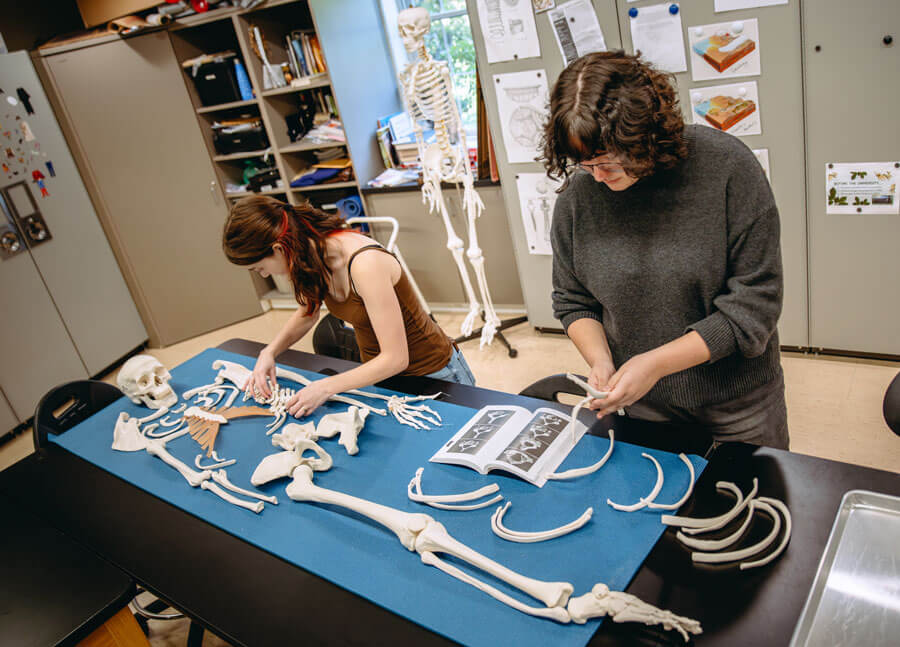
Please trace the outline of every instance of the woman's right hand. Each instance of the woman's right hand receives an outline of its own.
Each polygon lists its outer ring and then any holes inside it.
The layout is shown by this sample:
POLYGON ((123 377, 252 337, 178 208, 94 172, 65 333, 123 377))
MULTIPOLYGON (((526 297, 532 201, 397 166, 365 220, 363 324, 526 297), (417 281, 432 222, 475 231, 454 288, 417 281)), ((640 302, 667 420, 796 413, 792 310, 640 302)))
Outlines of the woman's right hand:
POLYGON ((267 398, 271 396, 271 390, 269 384, 273 385, 277 384, 275 361, 274 356, 268 348, 264 348, 260 353, 257 360, 252 373, 245 386, 245 392, 249 394, 251 398, 261 395, 267 398))

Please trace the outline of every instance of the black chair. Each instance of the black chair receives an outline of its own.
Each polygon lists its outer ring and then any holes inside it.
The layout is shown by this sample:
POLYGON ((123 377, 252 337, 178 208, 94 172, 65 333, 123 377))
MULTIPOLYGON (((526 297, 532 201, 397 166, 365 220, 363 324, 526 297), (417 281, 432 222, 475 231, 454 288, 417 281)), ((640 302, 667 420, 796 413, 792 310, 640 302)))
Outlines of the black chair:
MULTIPOLYGON (((45 452, 48 442, 48 434, 60 435, 123 396, 122 392, 114 385, 96 380, 77 380, 57 386, 44 395, 36 407, 33 424, 33 436, 35 451, 40 454, 45 452)), ((147 619, 171 620, 185 617, 182 613, 161 613, 169 604, 160 600, 154 600, 145 606, 138 603, 136 596, 130 601, 137 614, 136 618, 144 633, 148 633, 147 619)), ((192 622, 189 637, 189 645, 199 645, 198 640, 202 640, 202 628, 192 622), (199 639, 194 635, 199 633, 199 639)), ((143 589, 137 588, 136 593, 141 593, 143 589)))
POLYGON ((883 403, 883 416, 889 428, 895 433, 900 435, 900 373, 899 371, 888 387, 886 391, 883 403))
POLYGON ((33 423, 33 440, 36 453, 42 453, 47 445, 48 434, 58 435, 68 430, 121 397, 122 393, 115 385, 95 380, 79 380, 66 383, 53 388, 41 399, 36 408, 33 423))
POLYGON ((359 350, 354 331, 340 319, 329 313, 322 318, 313 333, 313 345, 315 354, 357 362, 361 361, 359 350))
MULTIPOLYGON (((543 378, 533 383, 518 393, 519 395, 551 401, 559 402, 558 394, 563 393, 584 397, 586 392, 566 377, 566 374, 560 373, 543 378)), ((579 375, 580 378, 587 382, 587 378, 579 375)))

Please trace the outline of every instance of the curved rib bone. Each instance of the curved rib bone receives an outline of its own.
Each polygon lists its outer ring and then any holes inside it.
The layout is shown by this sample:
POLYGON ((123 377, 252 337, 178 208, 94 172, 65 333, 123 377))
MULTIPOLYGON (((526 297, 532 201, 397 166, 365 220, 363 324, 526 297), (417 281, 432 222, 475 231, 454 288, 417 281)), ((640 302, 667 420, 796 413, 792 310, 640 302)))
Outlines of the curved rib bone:
POLYGON ((756 494, 758 490, 758 479, 754 477, 751 492, 744 498, 739 488, 734 483, 722 481, 716 483, 716 488, 720 490, 729 490, 737 496, 737 502, 731 510, 719 516, 710 518, 697 518, 662 515, 661 522, 666 525, 680 526, 686 534, 696 534, 719 529, 725 526, 732 520, 746 507, 756 494))
POLYGON ((757 501, 769 504, 780 511, 785 519, 785 532, 781 542, 777 548, 773 552, 758 560, 749 562, 740 563, 740 570, 745 570, 766 565, 779 556, 785 549, 790 539, 792 530, 792 520, 788 507, 781 501, 773 498, 765 497, 759 497, 757 501))
POLYGON ((578 519, 557 528, 538 532, 526 532, 509 530, 502 523, 502 519, 511 504, 508 500, 505 506, 498 506, 491 520, 493 533, 509 541, 521 543, 532 543, 544 541, 568 534, 582 527, 592 518, 593 508, 589 507, 578 519))
POLYGON ((203 454, 202 453, 195 456, 194 463, 196 468, 203 470, 214 470, 232 465, 236 463, 236 459, 224 460, 215 460, 215 462, 209 465, 202 465, 201 462, 203 454))
POLYGON ((586 467, 567 470, 563 472, 552 473, 545 476, 549 480, 560 480, 574 478, 590 474, 600 469, 608 460, 613 452, 614 444, 614 432, 612 428, 608 432, 610 441, 610 445, 607 451, 601 460, 592 465, 586 467))
POLYGON ((638 622, 648 625, 661 625, 668 630, 674 629, 680 633, 686 642, 690 639, 687 633, 696 634, 703 633, 699 621, 677 615, 669 611, 660 609, 644 602, 635 596, 623 592, 611 591, 605 584, 596 584, 590 593, 570 600, 567 607, 573 623, 583 624, 590 618, 609 616, 615 623, 638 622))
POLYGON ((615 503, 607 498, 607 503, 616 510, 632 512, 644 508, 656 498, 662 486, 664 478, 661 466, 657 460, 652 456, 646 453, 640 454, 654 463, 657 471, 657 480, 651 492, 645 498, 641 498, 637 503, 629 505, 624 505, 615 503))
POLYGON ((775 508, 766 502, 757 499, 750 502, 751 510, 757 508, 769 514, 773 520, 773 526, 768 536, 756 544, 742 549, 721 553, 692 552, 692 562, 707 563, 720 563, 732 561, 737 561, 756 554, 764 550, 776 539, 781 527, 781 518, 775 508))
POLYGON ((753 510, 751 505, 745 520, 739 529, 730 535, 726 537, 716 540, 706 540, 690 537, 679 531, 676 534, 676 538, 689 548, 702 551, 714 551, 726 548, 737 542, 749 526, 753 516, 753 510))
POLYGON ((648 503, 648 508, 656 509, 677 510, 686 502, 692 493, 694 484, 695 472, 692 462, 687 457, 684 453, 680 453, 679 458, 687 465, 689 472, 689 482, 688 487, 683 497, 673 504, 660 504, 653 502, 648 503))
POLYGON ((426 504, 432 507, 449 510, 466 511, 478 509, 486 507, 501 500, 503 495, 498 495, 484 502, 468 505, 446 505, 450 503, 455 503, 474 500, 499 491, 499 486, 494 483, 471 492, 449 495, 423 495, 421 488, 421 478, 424 468, 420 467, 416 471, 415 475, 408 485, 408 499, 426 504))

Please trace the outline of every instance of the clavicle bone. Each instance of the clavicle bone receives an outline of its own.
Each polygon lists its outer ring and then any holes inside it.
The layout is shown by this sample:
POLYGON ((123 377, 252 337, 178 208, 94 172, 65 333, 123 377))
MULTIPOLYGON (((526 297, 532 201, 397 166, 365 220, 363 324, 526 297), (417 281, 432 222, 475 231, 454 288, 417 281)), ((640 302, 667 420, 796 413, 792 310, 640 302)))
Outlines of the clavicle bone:
POLYGON ((557 528, 544 531, 532 532, 514 531, 505 527, 502 522, 503 517, 512 503, 508 500, 504 506, 498 506, 491 518, 492 530, 496 535, 509 541, 521 543, 532 543, 544 541, 568 534, 582 527, 592 518, 593 508, 589 507, 578 519, 557 528))

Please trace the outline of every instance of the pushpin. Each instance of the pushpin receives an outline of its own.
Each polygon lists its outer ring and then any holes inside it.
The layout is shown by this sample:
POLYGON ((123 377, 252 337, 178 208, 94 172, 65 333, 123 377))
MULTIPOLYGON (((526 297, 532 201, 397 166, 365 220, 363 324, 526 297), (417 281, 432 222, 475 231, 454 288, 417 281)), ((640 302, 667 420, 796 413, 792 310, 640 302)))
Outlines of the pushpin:
POLYGON ((747 89, 745 87, 741 87, 738 92, 739 96, 744 97, 746 97, 747 93, 747 89))
POLYGON ((691 97, 692 103, 696 104, 700 102, 702 98, 702 97, 701 93, 697 92, 693 92, 692 94, 691 92, 691 97))
POLYGON ((731 26, 731 30, 736 34, 742 33, 745 24, 741 21, 735 21, 731 26))
POLYGON ((694 28, 694 35, 697 37, 701 37, 703 34, 703 28, 699 26, 694 28))
POLYGON ((636 18, 638 15, 638 9, 634 7, 630 8, 628 13, 631 18, 636 18))
POLYGON ((678 5, 674 3, 670 5, 668 10, 670 14, 675 15, 679 12, 679 7, 678 5))

